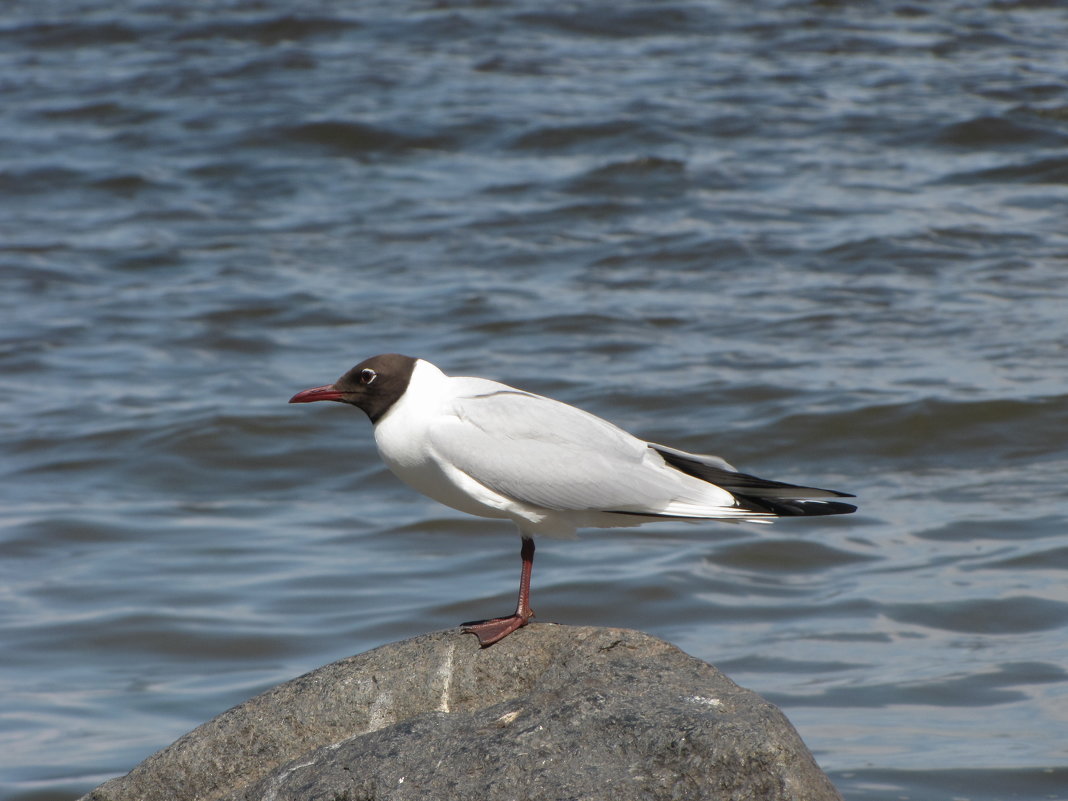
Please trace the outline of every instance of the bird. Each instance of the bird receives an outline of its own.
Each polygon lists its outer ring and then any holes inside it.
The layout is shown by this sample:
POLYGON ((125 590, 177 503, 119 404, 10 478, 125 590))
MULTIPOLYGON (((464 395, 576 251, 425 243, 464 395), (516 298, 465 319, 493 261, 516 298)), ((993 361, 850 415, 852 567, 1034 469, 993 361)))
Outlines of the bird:
POLYGON ((855 497, 848 493, 767 480, 738 471, 718 456, 696 454, 643 440, 597 416, 571 405, 485 378, 450 376, 427 360, 390 352, 361 361, 332 384, 298 391, 288 403, 335 401, 362 409, 372 423, 377 450, 387 467, 408 486, 447 506, 475 516, 511 520, 519 530, 521 566, 519 594, 514 614, 463 624, 461 631, 475 634, 483 648, 498 642, 531 621, 530 584, 536 536, 571 538, 582 527, 624 527, 665 520, 748 522, 768 522, 779 517, 849 514, 858 507, 832 498, 855 497))

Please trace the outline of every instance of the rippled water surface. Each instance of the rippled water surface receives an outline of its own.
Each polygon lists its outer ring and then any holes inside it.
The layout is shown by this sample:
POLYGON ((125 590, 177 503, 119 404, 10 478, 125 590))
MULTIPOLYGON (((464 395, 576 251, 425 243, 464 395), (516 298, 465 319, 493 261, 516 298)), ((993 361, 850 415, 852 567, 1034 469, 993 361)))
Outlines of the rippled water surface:
POLYGON ((450 373, 489 376, 584 407, 652 440, 722 456, 758 475, 856 492, 862 511, 850 517, 783 521, 772 527, 668 524, 540 543, 532 590, 539 620, 643 628, 714 664, 783 708, 847 799, 1068 799, 1068 555, 1065 433, 1068 429, 1068 14, 1060 3, 996 1, 932 4, 888 2, 497 3, 10 0, 0 10, 0 425, 3 433, 0 565, 0 796, 21 801, 69 800, 130 767, 199 723, 274 684, 356 651, 509 609, 518 575, 518 539, 501 523, 469 518, 414 495, 381 467, 364 417, 340 405, 286 406, 295 390, 331 381, 361 358, 388 350, 428 357, 450 373))

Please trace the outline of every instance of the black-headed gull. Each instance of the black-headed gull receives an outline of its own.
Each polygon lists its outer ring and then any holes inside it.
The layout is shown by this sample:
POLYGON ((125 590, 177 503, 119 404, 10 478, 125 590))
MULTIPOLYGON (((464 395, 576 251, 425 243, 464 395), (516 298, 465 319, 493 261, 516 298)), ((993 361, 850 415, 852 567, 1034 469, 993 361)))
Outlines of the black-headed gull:
POLYGON ((576 528, 633 526, 664 519, 766 522, 778 517, 853 513, 855 506, 822 498, 853 497, 846 493, 771 481, 738 472, 719 457, 694 454, 639 439, 598 417, 567 404, 482 378, 448 376, 426 360, 386 353, 360 362, 333 384, 304 390, 290 398, 290 404, 328 400, 351 404, 363 410, 374 425, 374 436, 381 458, 396 476, 428 497, 471 515, 512 520, 520 528, 522 568, 517 608, 513 615, 465 625, 463 630, 477 635, 482 646, 491 645, 527 623, 534 614, 529 605, 529 585, 534 552, 533 536, 572 537, 576 528))

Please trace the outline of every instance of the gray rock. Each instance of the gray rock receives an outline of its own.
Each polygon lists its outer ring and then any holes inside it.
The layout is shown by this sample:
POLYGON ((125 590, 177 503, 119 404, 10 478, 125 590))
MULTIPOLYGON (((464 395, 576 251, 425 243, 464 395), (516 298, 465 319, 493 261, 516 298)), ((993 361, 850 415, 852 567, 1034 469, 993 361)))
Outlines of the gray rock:
POLYGON ((453 630, 425 635, 342 660, 281 685, 216 717, 142 763, 126 776, 111 780, 84 797, 83 801, 349 801, 565 799, 722 799, 842 801, 787 720, 773 705, 730 681, 714 668, 659 640, 636 631, 536 624, 520 630, 492 648, 480 649, 475 638, 453 630))

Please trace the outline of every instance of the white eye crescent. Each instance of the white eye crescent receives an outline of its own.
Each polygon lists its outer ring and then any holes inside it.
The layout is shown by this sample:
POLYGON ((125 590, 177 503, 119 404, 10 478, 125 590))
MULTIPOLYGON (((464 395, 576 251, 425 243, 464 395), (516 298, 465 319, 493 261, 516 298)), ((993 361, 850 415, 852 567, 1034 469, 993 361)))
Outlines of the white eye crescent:
POLYGON ((368 385, 372 383, 377 378, 377 374, 373 369, 365 368, 360 373, 360 380, 361 384, 368 385))

